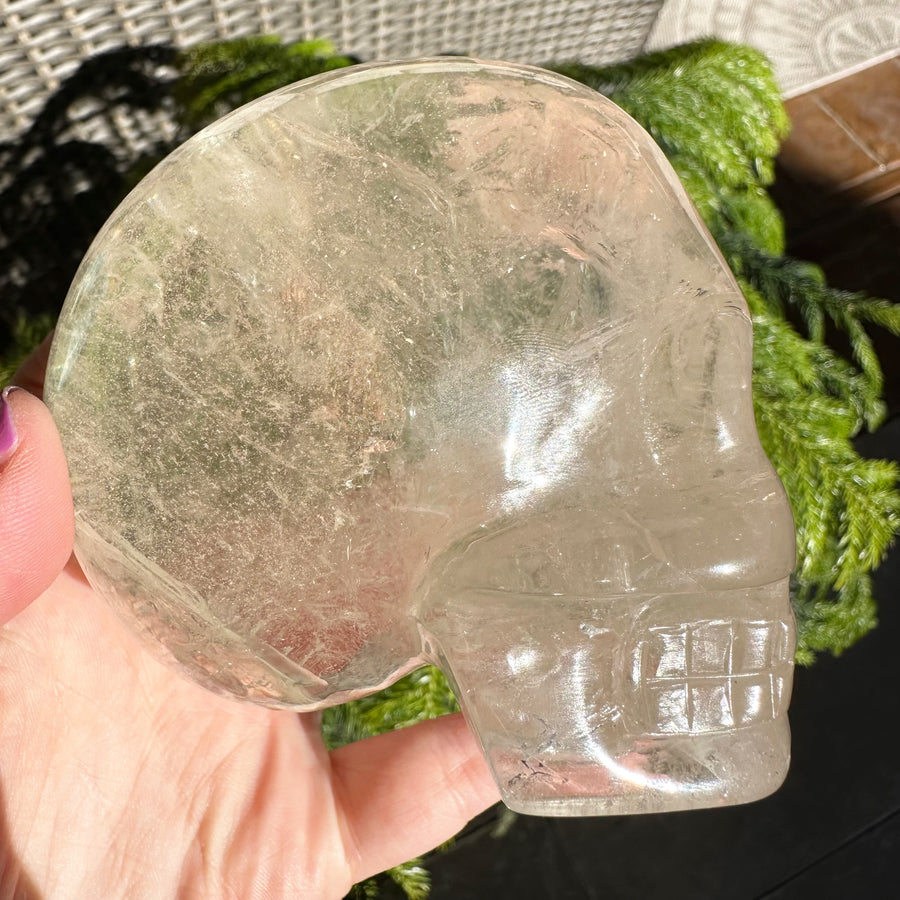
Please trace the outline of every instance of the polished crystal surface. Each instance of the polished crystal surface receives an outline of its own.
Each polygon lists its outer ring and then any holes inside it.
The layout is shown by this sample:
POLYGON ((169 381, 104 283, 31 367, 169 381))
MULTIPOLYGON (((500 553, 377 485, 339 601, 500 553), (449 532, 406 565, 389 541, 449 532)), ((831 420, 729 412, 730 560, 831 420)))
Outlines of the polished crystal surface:
POLYGON ((46 390, 67 450, 77 508, 77 553, 92 583, 155 649, 209 687, 272 706, 311 710, 369 693, 428 660, 446 671, 511 808, 562 815, 645 812, 742 802, 766 795, 782 781, 790 752, 787 719, 794 636, 787 591, 794 550, 790 508, 756 435, 750 393, 751 327, 743 297, 664 158, 646 134, 618 108, 589 89, 539 69, 452 58, 352 68, 291 86, 233 113, 190 140, 143 180, 107 223, 82 264, 58 326, 46 390))

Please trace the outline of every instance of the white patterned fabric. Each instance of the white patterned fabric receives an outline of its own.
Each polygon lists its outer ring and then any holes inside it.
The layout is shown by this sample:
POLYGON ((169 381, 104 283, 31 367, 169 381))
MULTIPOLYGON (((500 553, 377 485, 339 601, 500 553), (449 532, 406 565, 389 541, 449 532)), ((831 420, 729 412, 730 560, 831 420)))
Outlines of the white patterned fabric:
POLYGON ((783 92, 789 97, 900 52, 900 0, 666 0, 654 26, 647 49, 664 48, 702 37, 711 36, 751 45, 764 52, 772 61, 783 92))

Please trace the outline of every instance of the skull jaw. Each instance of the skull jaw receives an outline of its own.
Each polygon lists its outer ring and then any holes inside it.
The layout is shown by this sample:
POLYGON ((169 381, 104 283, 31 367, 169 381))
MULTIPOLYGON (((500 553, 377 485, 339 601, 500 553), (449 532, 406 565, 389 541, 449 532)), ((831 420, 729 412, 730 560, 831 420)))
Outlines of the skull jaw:
POLYGON ((748 803, 770 795, 783 783, 788 770, 790 739, 786 716, 778 720, 730 734, 636 740, 632 749, 614 758, 597 746, 585 751, 579 759, 572 755, 549 752, 524 758, 515 746, 504 745, 503 736, 494 734, 481 735, 487 759, 506 805, 518 813, 545 816, 592 816, 668 812, 748 803))
POLYGON ((478 737, 506 805, 517 812, 547 816, 614 815, 671 811, 747 803, 769 795, 784 782, 790 757, 790 735, 786 711, 793 671, 794 629, 786 578, 769 585, 696 594, 609 599, 551 597, 551 608, 533 596, 496 596, 497 592, 471 592, 455 601, 452 616, 431 618, 425 647, 452 681, 465 716, 478 737))

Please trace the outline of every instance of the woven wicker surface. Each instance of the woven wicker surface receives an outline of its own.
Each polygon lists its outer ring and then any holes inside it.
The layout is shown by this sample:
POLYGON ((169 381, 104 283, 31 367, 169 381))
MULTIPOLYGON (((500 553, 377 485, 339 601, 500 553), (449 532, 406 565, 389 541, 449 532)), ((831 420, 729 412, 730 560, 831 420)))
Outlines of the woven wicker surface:
POLYGON ((288 41, 321 36, 332 40, 338 49, 364 59, 409 57, 454 52, 533 63, 573 60, 597 64, 620 61, 641 51, 663 0, 375 0, 295 0, 281 4, 275 0, 117 0, 102 2, 79 0, 0 0, 0 139, 10 137, 30 123, 49 94, 87 57, 114 47, 168 42, 180 47, 206 41, 256 34, 277 34, 288 41))

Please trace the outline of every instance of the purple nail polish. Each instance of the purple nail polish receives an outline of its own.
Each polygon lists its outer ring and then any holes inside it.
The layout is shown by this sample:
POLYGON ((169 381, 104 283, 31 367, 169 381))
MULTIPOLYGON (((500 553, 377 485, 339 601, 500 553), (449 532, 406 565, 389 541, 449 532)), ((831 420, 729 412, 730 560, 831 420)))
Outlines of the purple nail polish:
POLYGON ((7 397, 13 388, 7 387, 0 394, 0 462, 5 461, 16 448, 18 438, 13 422, 7 397))

